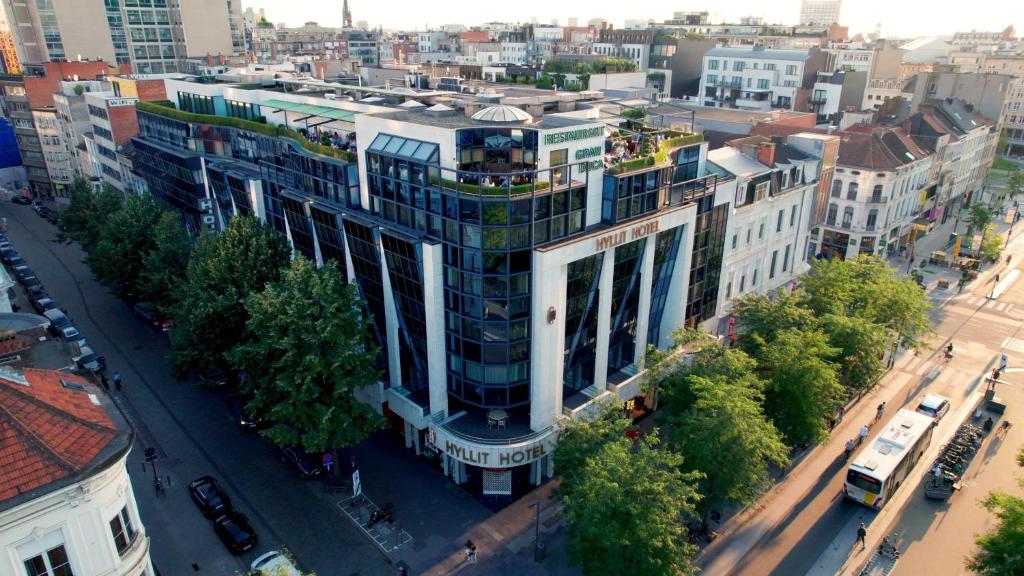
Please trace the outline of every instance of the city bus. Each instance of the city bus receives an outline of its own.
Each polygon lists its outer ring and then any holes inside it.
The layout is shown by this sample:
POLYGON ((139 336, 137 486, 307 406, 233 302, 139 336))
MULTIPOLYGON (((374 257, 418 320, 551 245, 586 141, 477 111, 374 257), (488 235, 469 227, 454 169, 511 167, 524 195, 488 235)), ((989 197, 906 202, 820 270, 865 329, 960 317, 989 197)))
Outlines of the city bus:
POLYGON ((890 500, 930 445, 934 426, 932 417, 901 408, 880 430, 849 466, 844 486, 844 494, 848 498, 878 510, 890 500))

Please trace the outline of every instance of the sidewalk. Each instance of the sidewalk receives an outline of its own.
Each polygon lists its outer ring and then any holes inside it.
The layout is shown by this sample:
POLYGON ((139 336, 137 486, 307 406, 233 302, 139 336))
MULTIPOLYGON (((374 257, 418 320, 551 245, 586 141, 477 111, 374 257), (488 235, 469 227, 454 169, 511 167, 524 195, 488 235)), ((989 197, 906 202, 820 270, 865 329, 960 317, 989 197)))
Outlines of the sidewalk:
MULTIPOLYGON (((856 436, 861 423, 874 420, 875 406, 882 401, 889 401, 907 383, 908 375, 900 371, 917 358, 912 351, 901 349, 891 370, 874 389, 850 407, 825 442, 809 450, 793 469, 758 502, 728 519, 718 531, 718 537, 698 555, 697 562, 706 574, 727 574, 736 567, 753 548, 784 519, 793 513, 795 504, 820 490, 820 486, 832 478, 837 457, 843 452, 845 440, 856 436)), ((959 270, 928 264, 923 270, 926 288, 935 307, 940 308, 958 295, 957 281, 960 277, 959 270), (936 286, 940 279, 949 280, 949 288, 940 290, 936 286)), ((956 221, 955 213, 924 237, 919 238, 915 247, 915 262, 928 258, 933 251, 947 249, 956 221)), ((1006 266, 1001 263, 982 267, 977 278, 964 287, 964 291, 991 290, 993 276, 1006 266)), ((891 266, 905 274, 910 260, 906 257, 894 256, 887 259, 891 266)), ((997 221, 997 233, 1004 234, 1009 227, 1001 219, 997 221)), ((962 220, 957 227, 962 234, 967 228, 962 220)))

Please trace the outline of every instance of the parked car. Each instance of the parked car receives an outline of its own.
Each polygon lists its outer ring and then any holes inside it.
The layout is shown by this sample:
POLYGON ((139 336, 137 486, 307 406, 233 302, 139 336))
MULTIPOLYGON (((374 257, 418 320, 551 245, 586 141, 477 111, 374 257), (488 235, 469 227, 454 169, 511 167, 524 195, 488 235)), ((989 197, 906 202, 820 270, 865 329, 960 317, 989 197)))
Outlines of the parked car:
POLYGON ((55 225, 59 222, 59 213, 56 211, 47 207, 45 207, 39 211, 39 214, 49 222, 55 225))
POLYGON ((36 276, 31 276, 24 279, 22 283, 29 297, 40 297, 46 293, 41 281, 36 276))
POLYGON ((155 327, 159 327, 160 323, 156 316, 156 312, 154 307, 150 302, 144 301, 140 301, 133 306, 133 310, 137 316, 151 326, 155 327))
POLYGON ((31 277, 35 276, 34 272, 26 265, 14 265, 12 271, 13 275, 20 281, 23 281, 24 278, 31 277))
POLYGON ((0 249, 0 259, 6 264, 11 265, 11 259, 16 258, 20 258, 19 254, 13 247, 9 247, 0 249))
POLYGON ((94 372, 98 371, 100 368, 99 358, 91 348, 87 346, 80 347, 80 355, 74 358, 75 363, 78 368, 88 370, 94 372))
POLYGON ((210 518, 222 515, 232 509, 231 501, 220 487, 218 482, 211 476, 207 475, 196 479, 188 485, 188 492, 205 517, 210 518))
POLYGON ((56 336, 60 334, 62 330, 70 326, 74 326, 71 320, 62 310, 51 310, 46 311, 42 314, 50 321, 50 330, 52 334, 56 336))
POLYGON ((257 428, 262 424, 262 420, 259 416, 252 414, 252 412, 246 408, 246 402, 238 396, 231 397, 232 408, 235 415, 236 421, 242 428, 249 429, 253 429, 257 428))
POLYGON ((916 409, 916 412, 932 417, 937 423, 949 411, 950 407, 949 399, 943 396, 935 394, 927 394, 922 399, 916 409))
POLYGON ((74 325, 72 325, 60 330, 59 337, 67 343, 74 343, 81 347, 87 347, 87 342, 85 338, 77 329, 74 325))
POLYGON ((38 213, 43 209, 45 208, 41 201, 36 200, 31 204, 34 211, 38 213))
POLYGON ((254 576, 302 576, 302 574, 298 569, 288 554, 282 551, 275 550, 262 554, 253 561, 251 565, 251 571, 254 576))
POLYGON ((33 202, 27 197, 22 195, 16 195, 11 198, 11 202, 15 204, 24 205, 29 205, 33 202))
POLYGON ((247 518, 243 514, 230 510, 222 515, 215 518, 213 522, 215 532, 231 553, 240 554, 252 549, 257 544, 257 537, 247 518))
POLYGON ((217 389, 224 388, 227 384, 227 375, 223 372, 218 370, 199 372, 198 375, 198 379, 203 386, 212 389, 217 389))
POLYGON ((36 299, 31 299, 30 302, 35 310, 41 315, 50 310, 54 310, 63 311, 58 303, 48 296, 44 296, 36 299))
POLYGON ((298 447, 287 447, 282 450, 282 460, 291 466, 301 478, 307 479, 316 477, 322 473, 322 466, 319 458, 317 458, 298 447))

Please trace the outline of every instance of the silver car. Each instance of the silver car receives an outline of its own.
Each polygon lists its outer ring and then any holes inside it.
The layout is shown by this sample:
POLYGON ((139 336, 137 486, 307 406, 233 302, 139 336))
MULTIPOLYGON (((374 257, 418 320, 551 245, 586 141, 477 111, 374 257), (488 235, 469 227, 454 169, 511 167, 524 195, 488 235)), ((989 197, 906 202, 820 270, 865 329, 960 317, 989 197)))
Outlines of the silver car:
POLYGON ((937 422, 949 411, 950 407, 949 399, 943 396, 935 394, 929 394, 923 397, 916 409, 917 412, 931 417, 937 422))

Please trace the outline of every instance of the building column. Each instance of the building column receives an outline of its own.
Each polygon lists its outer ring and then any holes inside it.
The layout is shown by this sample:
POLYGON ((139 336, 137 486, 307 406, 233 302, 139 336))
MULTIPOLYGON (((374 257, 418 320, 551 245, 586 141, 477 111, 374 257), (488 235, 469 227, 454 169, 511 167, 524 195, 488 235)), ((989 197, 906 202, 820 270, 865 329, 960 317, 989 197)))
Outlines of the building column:
POLYGON ((654 261, 658 234, 652 234, 645 239, 645 245, 641 270, 639 304, 638 304, 634 365, 642 370, 646 354, 648 330, 652 293, 654 261))
POLYGON ((403 423, 405 431, 403 435, 404 439, 405 446, 407 449, 413 447, 413 438, 416 433, 416 429, 409 423, 403 420, 403 423))
POLYGON ((447 413, 448 407, 447 378, 447 354, 445 346, 445 323, 443 299, 443 280, 442 243, 432 244, 421 243, 421 260, 425 317, 430 414, 447 413))
POLYGON ((373 227, 373 237, 381 268, 380 272, 382 281, 386 328, 386 333, 390 379, 389 387, 401 387, 401 370, 398 334, 399 329, 397 312, 381 238, 381 232, 379 228, 373 227))
POLYGON ((611 317, 611 304, 612 286, 614 277, 615 253, 616 249, 612 248, 604 251, 599 287, 598 319, 596 343, 594 384, 599 391, 607 390, 607 371, 611 317))
POLYGON ((324 265, 322 253, 320 247, 316 230, 311 214, 311 202, 305 202, 303 205, 305 218, 307 219, 310 229, 314 251, 315 263, 318 269, 324 265))

